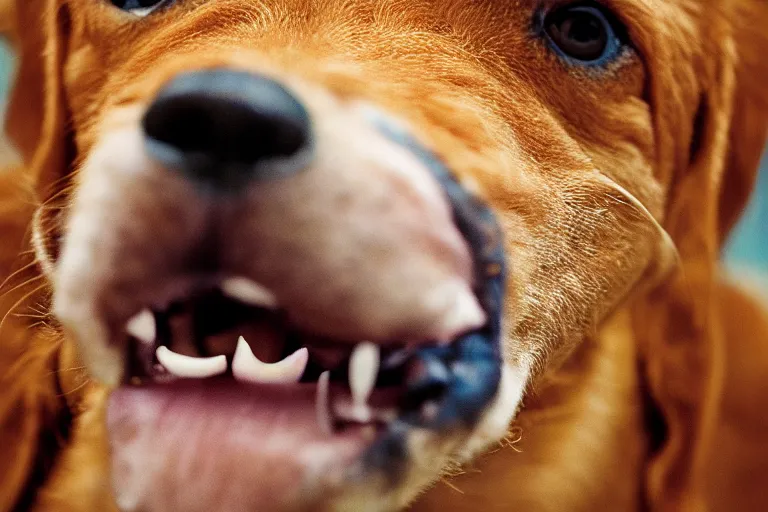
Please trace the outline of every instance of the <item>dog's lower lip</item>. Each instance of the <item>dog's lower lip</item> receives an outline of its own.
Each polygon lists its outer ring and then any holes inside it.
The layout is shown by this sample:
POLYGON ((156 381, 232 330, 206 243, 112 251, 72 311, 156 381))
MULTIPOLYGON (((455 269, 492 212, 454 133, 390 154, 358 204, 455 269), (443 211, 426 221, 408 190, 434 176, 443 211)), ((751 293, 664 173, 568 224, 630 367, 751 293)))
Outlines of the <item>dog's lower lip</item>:
MULTIPOLYGON (((152 480, 171 477, 196 487, 217 486, 223 479, 227 488, 237 490, 236 495, 246 496, 253 510, 269 510, 279 500, 293 500, 306 490, 305 486, 320 481, 323 490, 340 484, 344 469, 358 459, 367 442, 362 426, 350 428, 329 436, 315 422, 312 408, 315 392, 313 385, 277 386, 238 384, 230 379, 185 380, 167 384, 155 384, 144 387, 123 387, 113 391, 107 413, 107 424, 111 442, 113 477, 118 505, 132 511, 135 503, 152 499, 152 480)), ((194 495, 195 489, 184 490, 194 495)))

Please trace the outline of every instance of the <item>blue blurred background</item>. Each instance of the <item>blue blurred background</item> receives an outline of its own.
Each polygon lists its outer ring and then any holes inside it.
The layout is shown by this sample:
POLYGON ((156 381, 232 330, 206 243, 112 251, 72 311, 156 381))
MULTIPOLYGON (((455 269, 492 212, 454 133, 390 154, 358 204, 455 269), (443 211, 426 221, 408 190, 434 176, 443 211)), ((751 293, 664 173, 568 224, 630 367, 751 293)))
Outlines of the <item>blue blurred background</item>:
MULTIPOLYGON (((763 159, 761 173, 751 202, 742 221, 730 239, 724 255, 728 266, 736 270, 751 272, 757 271, 768 275, 768 152, 763 159)), ((5 106, 5 97, 8 89, 9 75, 12 69, 12 57, 0 41, 0 120, 5 106)))
MULTIPOLYGON (((2 120, 5 109, 6 99, 9 82, 9 74, 12 68, 11 56, 1 39, 0 41, 0 121, 2 120)), ((0 160, 1 162, 4 155, 4 145, 2 142, 2 137, 0 132, 0 160)))

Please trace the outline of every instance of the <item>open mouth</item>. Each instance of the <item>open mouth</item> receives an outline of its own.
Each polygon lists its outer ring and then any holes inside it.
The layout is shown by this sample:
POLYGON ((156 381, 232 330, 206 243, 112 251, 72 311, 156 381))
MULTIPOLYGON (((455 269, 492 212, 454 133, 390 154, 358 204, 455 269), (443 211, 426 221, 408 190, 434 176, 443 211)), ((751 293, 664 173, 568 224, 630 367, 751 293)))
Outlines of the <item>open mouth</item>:
POLYGON ((293 392, 314 388, 315 428, 327 435, 364 425, 369 434, 395 419, 399 411, 420 406, 424 412, 435 412, 434 400, 439 398, 449 380, 449 364, 433 355, 450 350, 450 345, 431 342, 403 344, 394 342, 381 345, 368 341, 353 343, 310 334, 292 326, 268 290, 242 277, 224 280, 216 289, 193 294, 185 300, 173 302, 166 310, 153 312, 146 309, 131 319, 126 326, 130 346, 126 377, 131 385, 178 383, 185 379, 209 379, 213 382, 233 381, 251 388, 259 387, 266 398, 277 387, 293 392), (419 352, 430 353, 430 357, 416 357, 419 352))

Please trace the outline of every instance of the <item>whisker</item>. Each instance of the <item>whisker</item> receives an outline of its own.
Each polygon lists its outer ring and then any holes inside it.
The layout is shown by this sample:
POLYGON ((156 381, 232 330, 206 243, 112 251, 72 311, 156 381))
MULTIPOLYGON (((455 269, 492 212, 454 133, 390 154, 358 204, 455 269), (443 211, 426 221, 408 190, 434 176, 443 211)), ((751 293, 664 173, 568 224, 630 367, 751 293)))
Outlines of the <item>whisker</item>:
MULTIPOLYGON (((36 264, 36 260, 29 263, 18 269, 6 277, 0 285, 0 291, 16 276, 32 267, 36 264)), ((4 295, 0 295, 1 298, 4 295)))
POLYGON ((46 277, 42 275, 38 275, 26 280, 19 284, 7 290, 0 295, 0 299, 4 298, 9 294, 17 290, 46 277))
POLYGON ((3 317, 0 321, 0 333, 1 333, 6 321, 16 308, 20 305, 27 299, 34 294, 48 286, 46 282, 34 289, 23 296, 11 306, 3 317))
POLYGON ((678 269, 682 267, 682 259, 678 250, 672 238, 660 223, 656 219, 643 203, 624 187, 602 173, 598 173, 598 175, 604 183, 618 193, 628 202, 626 204, 618 198, 613 199, 632 207, 644 218, 649 221, 660 236, 661 245, 659 265, 659 275, 663 277, 669 275, 674 269, 678 269))
POLYGON ((79 367, 75 367, 60 369, 54 370, 48 373, 47 375, 49 376, 53 375, 67 372, 80 371, 86 370, 87 366, 77 366, 79 367))
POLYGON ((56 395, 59 397, 64 397, 68 395, 76 392, 80 390, 86 386, 91 382, 90 379, 86 379, 85 381, 73 389, 63 393, 56 395))
POLYGON ((455 485, 449 481, 449 479, 445 477, 442 477, 440 481, 453 490, 461 494, 465 494, 464 492, 455 485))
POLYGON ((39 202, 39 206, 44 206, 53 201, 57 198, 60 197, 66 193, 73 191, 75 187, 74 183, 70 183, 60 186, 63 183, 71 179, 71 176, 66 175, 59 178, 48 186, 47 193, 49 193, 52 191, 57 191, 45 200, 46 201, 39 202))
POLYGON ((34 313, 40 314, 39 315, 47 318, 50 314, 46 307, 41 304, 37 304, 39 305, 30 305, 30 310, 34 313))
POLYGON ((13 315, 16 318, 25 318, 43 320, 48 318, 48 315, 43 313, 31 314, 21 313, 17 313, 13 315))

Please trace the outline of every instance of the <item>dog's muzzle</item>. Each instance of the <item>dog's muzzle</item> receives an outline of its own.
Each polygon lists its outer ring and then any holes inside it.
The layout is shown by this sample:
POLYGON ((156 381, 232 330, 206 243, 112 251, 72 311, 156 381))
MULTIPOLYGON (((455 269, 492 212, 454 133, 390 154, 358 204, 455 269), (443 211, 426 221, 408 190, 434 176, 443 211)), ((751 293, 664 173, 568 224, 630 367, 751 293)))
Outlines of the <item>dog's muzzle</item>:
MULTIPOLYGON (((114 392, 109 416, 118 495, 124 509, 152 495, 141 461, 161 456, 152 443, 178 444, 155 417, 170 414, 173 425, 232 414, 220 404, 229 400, 252 411, 246 421, 259 429, 259 415, 294 414, 295 443, 345 442, 357 447, 340 462, 331 450, 320 463, 297 447, 289 450, 298 467, 344 467, 347 480, 383 473, 396 486, 411 456, 408 437, 416 428, 438 437, 471 432, 497 395, 502 374, 501 323, 505 283, 505 263, 501 231, 489 207, 462 186, 441 160, 392 119, 370 106, 355 112, 350 129, 349 148, 338 124, 316 116, 286 87, 269 78, 245 72, 214 69, 180 75, 163 88, 143 114, 140 148, 149 157, 141 167, 124 163, 106 150, 91 157, 100 173, 83 171, 84 183, 104 181, 97 198, 76 197, 58 270, 56 311, 97 377, 104 360, 94 348, 105 346, 122 361, 121 386, 114 392), (111 204, 112 240, 81 235, 83 219, 93 218, 95 205, 111 204), (306 411, 314 408, 318 426, 308 425, 306 411), (90 266, 82 262, 82 253, 99 254, 90 266), (356 131, 371 133, 359 144, 356 131)), ((188 449, 182 443, 168 452, 188 449)))

